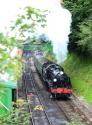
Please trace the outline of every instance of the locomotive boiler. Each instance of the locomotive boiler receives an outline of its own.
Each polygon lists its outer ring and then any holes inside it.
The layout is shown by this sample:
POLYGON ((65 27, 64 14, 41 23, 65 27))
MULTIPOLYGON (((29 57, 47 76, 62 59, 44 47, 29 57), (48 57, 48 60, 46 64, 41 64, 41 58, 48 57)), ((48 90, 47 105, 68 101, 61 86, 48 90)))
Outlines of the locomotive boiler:
POLYGON ((72 88, 71 84, 70 79, 64 71, 64 69, 60 66, 59 65, 44 58, 43 55, 39 54, 35 54, 34 57, 34 63, 36 67, 37 70, 41 76, 44 82, 44 83, 54 98, 55 97, 61 97, 61 96, 65 97, 69 97, 72 93, 72 88))

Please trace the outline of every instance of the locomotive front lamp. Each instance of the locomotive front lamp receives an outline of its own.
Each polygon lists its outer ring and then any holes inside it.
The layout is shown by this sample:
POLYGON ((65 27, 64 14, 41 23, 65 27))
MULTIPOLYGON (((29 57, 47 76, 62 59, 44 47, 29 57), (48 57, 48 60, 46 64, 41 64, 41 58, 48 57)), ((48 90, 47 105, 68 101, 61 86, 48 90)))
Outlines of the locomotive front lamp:
POLYGON ((54 82, 58 82, 57 81, 56 77, 55 79, 53 79, 54 82))
POLYGON ((60 71, 60 74, 63 75, 64 74, 63 71, 60 71))

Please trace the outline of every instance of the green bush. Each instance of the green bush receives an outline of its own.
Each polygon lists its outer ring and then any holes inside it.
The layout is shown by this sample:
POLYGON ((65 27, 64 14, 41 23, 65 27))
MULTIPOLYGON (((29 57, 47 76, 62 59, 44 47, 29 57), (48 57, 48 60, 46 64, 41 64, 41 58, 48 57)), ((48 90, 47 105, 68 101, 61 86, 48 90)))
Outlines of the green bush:
POLYGON ((29 106, 28 105, 28 103, 26 102, 22 102, 24 103, 19 104, 21 102, 17 102, 19 103, 17 104, 13 104, 19 108, 14 108, 12 111, 7 113, 7 114, 0 117, 0 125, 29 125, 30 120, 29 120, 31 116, 31 112, 30 114, 27 109, 25 107, 29 106))

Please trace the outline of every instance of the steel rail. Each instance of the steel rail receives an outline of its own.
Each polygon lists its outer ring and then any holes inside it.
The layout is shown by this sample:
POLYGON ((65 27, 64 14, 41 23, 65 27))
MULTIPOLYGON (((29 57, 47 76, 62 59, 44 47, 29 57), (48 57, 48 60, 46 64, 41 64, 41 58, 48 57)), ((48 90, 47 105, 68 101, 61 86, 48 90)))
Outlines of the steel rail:
MULTIPOLYGON (((36 94, 37 94, 38 98, 39 99, 41 105, 42 105, 42 107, 44 107, 44 104, 42 103, 42 100, 41 100, 38 90, 36 91, 36 94)), ((44 113, 48 121, 49 125, 53 125, 49 119, 49 118, 46 112, 44 109, 44 113)), ((33 85, 36 90, 36 87, 35 87, 35 80, 33 79, 33 75, 31 70, 31 79, 32 79, 32 83, 33 83, 33 85)), ((38 89, 38 88, 37 88, 38 89)))
MULTIPOLYGON (((26 62, 27 64, 26 65, 29 67, 29 70, 30 70, 30 80, 31 80, 31 85, 32 85, 32 87, 34 87, 34 91, 36 94, 39 100, 39 101, 43 108, 44 106, 40 98, 40 96, 37 89, 37 91, 35 86, 35 80, 33 79, 33 74, 32 74, 31 68, 29 66, 30 64, 28 59, 27 62, 26 62), (36 91, 35 90, 36 90, 36 91)), ((27 98, 27 94, 28 94, 28 86, 27 86, 27 81, 29 79, 25 78, 25 81, 26 81, 24 84, 25 85, 25 93, 26 93, 26 98, 27 98)), ((47 113, 44 111, 44 113, 49 124, 49 125, 52 125, 52 123, 50 122, 50 120, 49 120, 47 113)), ((32 123, 32 125, 35 125, 34 120, 33 118, 31 118, 31 123, 32 123)), ((29 111, 30 111, 30 106, 29 106, 29 111)), ((26 71, 25 71, 26 74, 26 71)), ((25 70, 26 70, 26 69, 25 70)))

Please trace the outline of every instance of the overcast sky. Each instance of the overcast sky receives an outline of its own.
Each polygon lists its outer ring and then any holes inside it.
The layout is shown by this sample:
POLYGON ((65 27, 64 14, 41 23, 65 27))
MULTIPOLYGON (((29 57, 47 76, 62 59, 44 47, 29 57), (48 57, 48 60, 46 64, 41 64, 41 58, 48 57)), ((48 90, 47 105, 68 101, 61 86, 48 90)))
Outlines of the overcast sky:
POLYGON ((0 2, 0 32, 3 32, 5 27, 8 27, 10 23, 9 24, 10 21, 15 19, 16 16, 19 12, 19 8, 23 8, 28 5, 30 5, 33 0, 3 0, 1 1, 0 2))
POLYGON ((46 7, 49 8, 47 7, 51 8, 52 3, 56 2, 57 1, 59 0, 3 0, 1 1, 0 2, 0 32, 5 32, 6 31, 5 28, 8 27, 9 27, 10 23, 10 21, 15 19, 16 17, 16 15, 18 15, 20 11, 19 7, 20 8, 24 8, 25 6, 32 5, 35 7, 41 8, 44 9, 45 8, 46 10, 46 7), (44 3, 45 1, 45 5, 44 3))
POLYGON ((19 12, 19 8, 24 8, 25 6, 32 5, 32 4, 36 6, 39 6, 40 8, 43 7, 44 8, 43 4, 42 4, 44 1, 48 3, 48 1, 51 2, 52 0, 49 1, 50 0, 48 0, 4 0, 0 1, 0 32, 6 31, 4 30, 6 26, 7 27, 8 27, 10 23, 9 24, 10 21, 15 19, 16 16, 19 12))

